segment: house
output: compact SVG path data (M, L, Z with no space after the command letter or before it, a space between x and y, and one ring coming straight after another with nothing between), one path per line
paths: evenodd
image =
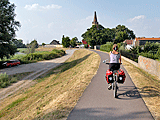
M123 43L127 44L126 45L125 49L128 49L129 50L133 48L133 44L134 40L125 40Z
M54 45L59 45L60 44L59 41L55 40L54 40L49 44Z
M133 42L133 46L138 46L145 45L146 42L151 42L151 43L155 42L153 43L159 42L160 44L160 38L156 38L152 37L152 38L138 37L139 38L135 38L135 40Z
M122 43L126 43L128 45L133 45L133 40L126 40Z

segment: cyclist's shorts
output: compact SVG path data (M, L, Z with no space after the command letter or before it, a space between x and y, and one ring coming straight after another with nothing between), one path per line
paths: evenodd
M109 63L109 67L110 71L119 70L120 68L120 63Z

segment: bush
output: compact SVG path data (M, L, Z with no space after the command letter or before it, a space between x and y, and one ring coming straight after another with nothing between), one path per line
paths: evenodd
M48 60L53 59L57 57L59 57L65 54L65 51L61 50L54 49L50 52L46 51L41 52L31 53L25 56L21 59L23 62L26 61L33 61Z
M138 54L140 55L148 58L155 59L159 59L160 61L160 55L158 54L148 53L150 52L146 53L142 52Z
M100 50L103 51L109 52L112 51L113 43L114 42L107 42L106 44L102 45L101 44Z
M3 88L7 86L8 84L9 86L10 81L9 83L9 78L7 74L5 73L1 73L0 76L0 88Z
M129 52L125 50L120 50L121 55L126 57L136 62L138 62L138 54L134 54Z
M16 83L18 81L17 78L18 77L10 77L5 73L1 73L0 76L0 88L4 88L8 86L12 83Z
M10 81L10 83L16 83L18 81L17 78L18 77L12 77Z

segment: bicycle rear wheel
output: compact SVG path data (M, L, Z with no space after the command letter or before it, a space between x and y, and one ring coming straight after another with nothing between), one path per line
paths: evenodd
M117 98L118 97L117 94L117 84L116 77L115 75L114 87L114 97Z

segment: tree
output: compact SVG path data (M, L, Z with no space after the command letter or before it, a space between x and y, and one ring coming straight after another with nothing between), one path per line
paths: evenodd
M63 47L67 48L68 47L70 46L70 38L68 37L64 37L64 34L62 38L62 43Z
M122 42L126 39L134 39L135 37L135 36L132 30L130 30L126 27L123 25L119 25L115 28L109 29L111 28L105 28L101 25L98 25L98 30L96 25L93 25L91 28L87 29L87 31L81 35L86 42L93 47L95 45L101 45L106 43L107 42L112 42L114 41L115 43Z
M15 19L16 14L14 13L15 9L15 5L10 3L9 0L0 0L0 49L1 47L0 52L0 58L3 59L4 57L8 57L7 58L11 55L15 55L13 54L15 53L17 48L15 47L17 46L12 45L12 40L13 40L15 36L15 32L19 29L17 28L20 27L20 23L17 21Z
M75 37L73 38L72 39L70 42L70 44L73 48L74 47L78 44L75 44L78 42L78 38L77 37Z
M43 43L42 42L42 46L45 46L47 44Z
M38 48L39 46L37 40L33 39L35 40L31 41L30 45L32 45L30 46L34 45L34 48Z
M132 30L130 30L126 27L123 25L119 25L114 29L116 29L115 38L115 39L114 43L118 43L122 42L127 39L134 39L135 37L135 35Z
M12 44L16 46L18 48L26 48L26 47L25 43L24 45L22 41L24 40L18 39L20 40L14 39L12 40Z
M107 33L107 30L101 25L96 26L98 25L92 25L92 27L88 29L87 30L86 32L81 35L82 36L84 40L86 40L87 43L93 48L94 45L99 45L104 44L108 41L110 41L110 40L106 38L109 38L106 33Z

